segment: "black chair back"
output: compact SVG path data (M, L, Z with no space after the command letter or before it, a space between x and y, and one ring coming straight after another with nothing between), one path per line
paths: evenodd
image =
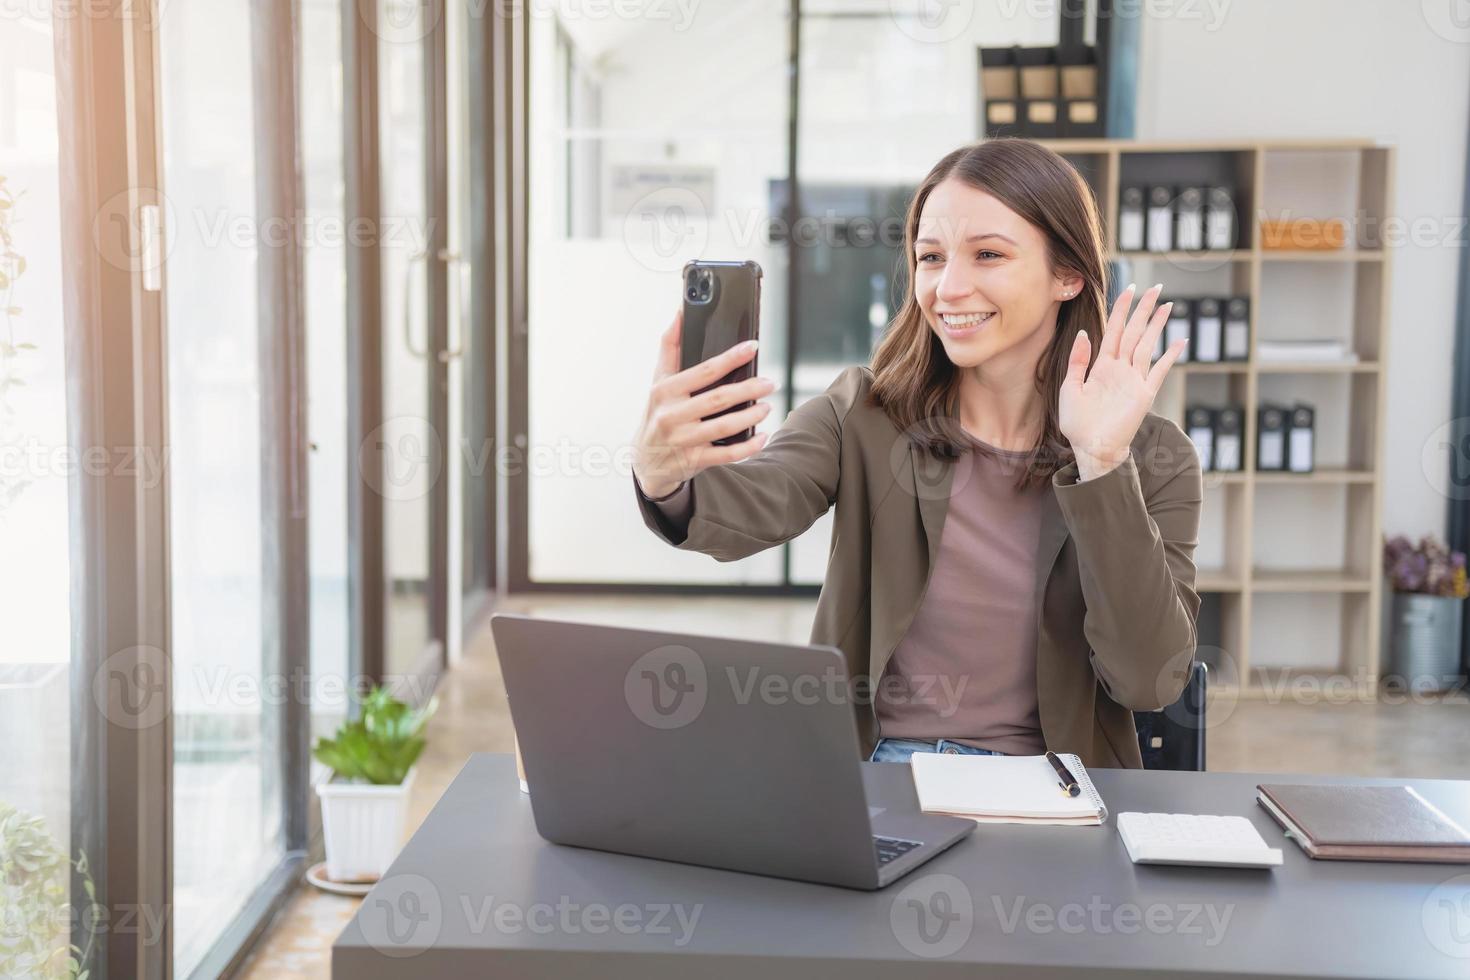
M1206 767L1206 732L1205 717L1208 668L1203 662L1196 660L1191 665L1189 679L1183 692L1176 702L1160 710L1133 712L1144 768L1183 771L1204 771Z

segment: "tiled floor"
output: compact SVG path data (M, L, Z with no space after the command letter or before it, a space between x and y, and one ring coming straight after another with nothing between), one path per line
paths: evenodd
M1210 769L1224 771L1303 772L1455 778L1470 778L1470 703L1460 696L1448 702L1386 704L1348 699L1348 703L1239 701L1212 717L1208 739ZM734 633L786 642L806 642L814 607L813 601L776 599L590 597L537 595L504 601L502 610L618 625L628 624L705 633ZM429 742L412 795L409 828L416 828L472 752L509 752L512 744L511 727L494 650L487 630L470 644L461 663L439 685L440 709L430 726ZM330 977L330 945L353 914L358 900L329 895L303 884L243 973L248 980Z

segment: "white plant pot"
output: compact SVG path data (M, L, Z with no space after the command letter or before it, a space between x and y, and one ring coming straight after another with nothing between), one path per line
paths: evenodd
M402 783L395 786L339 781L338 777L317 785L316 790L320 799L326 856L326 875L335 881L375 881L383 875L399 852L406 820L409 795L416 773L416 765L411 767Z

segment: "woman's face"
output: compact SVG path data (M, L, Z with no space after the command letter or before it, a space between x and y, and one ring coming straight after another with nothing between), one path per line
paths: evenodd
M1076 295L1082 286L1080 276L1058 278L1053 272L1042 232L989 193L950 177L937 185L927 198L921 212L915 243L915 294L928 327L940 338L952 363L961 368L985 365L1002 369L1031 370L1052 337L1059 303Z

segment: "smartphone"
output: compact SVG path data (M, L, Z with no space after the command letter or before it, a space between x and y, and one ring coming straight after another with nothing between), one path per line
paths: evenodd
M683 300L681 370L690 368L742 342L758 338L760 294L762 271L757 261L689 261L683 268ZM721 385L754 377L757 372L758 355L709 385L692 393L697 395ZM713 445L732 445L754 437L754 426L714 441ZM701 420L716 418L752 406L755 401L745 401L731 406Z

